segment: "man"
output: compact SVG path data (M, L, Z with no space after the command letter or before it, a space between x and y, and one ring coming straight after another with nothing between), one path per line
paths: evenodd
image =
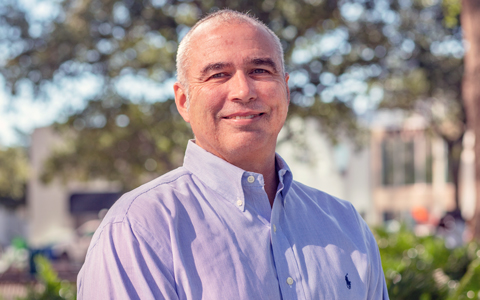
M195 137L188 145L183 166L156 179L124 195L111 209L94 236L78 281L78 299L353 299L388 299L378 249L371 232L351 204L293 181L291 172L281 157L274 153L277 136L286 118L289 102L288 75L284 70L283 55L280 41L265 25L249 16L229 10L222 10L198 22L180 43L177 58L178 81L174 86L176 105L183 118L190 123Z

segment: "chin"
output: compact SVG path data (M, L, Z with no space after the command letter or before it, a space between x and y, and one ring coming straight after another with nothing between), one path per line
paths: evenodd
M236 152L240 151L249 153L257 151L269 151L269 149L275 149L276 139L271 143L267 137L252 136L244 137L238 137L227 142L223 144L226 145L226 150L230 148L230 152Z

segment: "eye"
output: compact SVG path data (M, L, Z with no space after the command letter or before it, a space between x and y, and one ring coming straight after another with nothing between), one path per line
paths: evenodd
M251 72L255 74L269 73L267 70L263 69L255 69Z
M218 73L213 75L212 74L211 78L222 78L226 76L226 74L224 73Z

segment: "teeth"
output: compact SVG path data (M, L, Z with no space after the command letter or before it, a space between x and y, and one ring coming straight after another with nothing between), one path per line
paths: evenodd
M239 116L231 117L231 119L238 119L236 120L241 119L251 119L259 115L249 115L247 116Z
M254 117L254 115L251 115L247 116L236 116L235 119L250 119Z

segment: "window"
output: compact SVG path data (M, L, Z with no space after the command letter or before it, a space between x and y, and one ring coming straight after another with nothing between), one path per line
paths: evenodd
M433 166L432 147L432 140L422 132L418 132L414 134L407 134L398 132L390 132L383 140L381 144L381 163L382 165L381 182L383 186L395 186L408 185L416 183L432 183L432 170Z

